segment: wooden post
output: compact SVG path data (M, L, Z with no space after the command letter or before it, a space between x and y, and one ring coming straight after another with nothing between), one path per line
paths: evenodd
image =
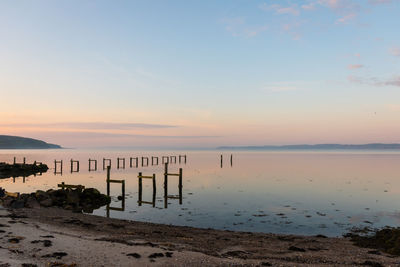
M89 164L88 162L89 165L88 170L90 173L91 169L91 159L88 160Z
M167 208L168 206L168 163L165 163L164 178L164 208Z
M220 159L220 163L222 169L223 166L223 155L221 154Z
M71 158L71 174L73 171L73 160Z
M14 157L13 165L14 164L16 164L16 157Z
M138 189L139 187L138 201L138 205L141 206L142 204L142 174L143 173L139 172Z
M105 168L105 158L103 158L103 171Z
M77 161L77 172L79 172L80 166L79 165L79 161Z
M130 157L130 167L131 169L133 167L132 163L132 159L134 158Z
M111 167L109 166L107 166L107 196L110 196L110 173Z
M183 184L182 186L183 172L181 167L179 170L179 203L181 206L183 201L182 190Z
M153 182L153 196L152 200L153 204L153 207L155 207L156 201L156 181L155 174L153 174L153 180L152 178Z
M153 184L153 193L156 192L156 178L154 177L156 177L154 173L153 176L152 180Z
M63 160L61 160L61 175L63 171Z
M186 165L186 155L184 155L185 160L184 162Z
M233 164L233 155L231 154L230 159L230 163L232 167Z
M117 168L118 170L120 166L119 163L119 156L117 159Z
M125 180L123 180L122 183L122 208L124 211L125 207Z
M95 160L95 169L97 172L97 160Z
M24 156L23 161L24 166L26 163L26 158Z

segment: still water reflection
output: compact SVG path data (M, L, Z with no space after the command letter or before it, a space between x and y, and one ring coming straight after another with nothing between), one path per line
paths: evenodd
M0 179L0 186L11 192L31 192L38 189L56 188L58 183L81 184L87 187L94 187L106 194L108 184L112 201L110 205L95 211L95 215L168 224L246 231L304 234L323 234L333 236L341 235L354 226L381 227L387 225L397 226L400 221L400 153L390 152L234 152L232 160L229 152L223 152L224 156L221 163L220 152L212 151L205 152L187 151L156 152L150 151L83 151L79 150L19 151L4 150L0 152L0 161L12 162L14 155L20 162L24 156L27 162L40 161L48 165L51 169L40 176L23 177ZM179 176L170 176L165 187L163 162L169 162L168 172L178 174L179 168L183 169L183 180L179 182ZM107 183L107 167L111 163L110 180L125 180L125 189L122 193L121 183ZM144 177L155 175L155 183L150 179L143 178L141 187L138 176L140 171ZM75 161L71 172L71 159L79 161L79 172ZM63 172L58 162L55 170L55 160L63 162ZM187 161L178 156L187 154Z

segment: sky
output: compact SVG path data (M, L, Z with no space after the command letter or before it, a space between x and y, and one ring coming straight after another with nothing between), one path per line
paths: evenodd
M37 138L67 147L208 147L242 145L269 145L335 143L348 144L375 143L400 143L400 0L305 0L223 1L207 0L155 1L19 0L0 0L0 134Z

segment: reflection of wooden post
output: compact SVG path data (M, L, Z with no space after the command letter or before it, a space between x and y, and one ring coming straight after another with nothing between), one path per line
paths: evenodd
M138 189L139 187L138 201L138 205L141 206L142 204L142 174L143 173L139 172Z
M168 163L165 163L164 180L164 208L167 208L168 206Z
M27 177L23 176L23 183L25 183L25 178Z
M110 173L111 167L109 166L107 166L107 196L110 196Z
M179 170L179 203L181 206L182 202L182 197L183 199L182 192L182 178L183 174L182 169L181 167Z

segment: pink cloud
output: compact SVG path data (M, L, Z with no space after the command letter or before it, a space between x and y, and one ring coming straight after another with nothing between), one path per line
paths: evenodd
M349 66L348 64L348 69L350 69L354 70L355 69L359 69L364 67L364 65L360 64L350 64Z
M400 47L393 47L389 49L390 54L392 54L394 56L400 56Z
M301 6L302 9L307 10L314 10L316 5L316 3L312 3L314 2L307 4Z
M338 24L342 24L347 23L351 20L355 18L358 15L355 13L350 13L346 15L345 15L342 17L338 19L337 19L336 23Z
M288 14L296 16L300 14L300 12L296 4L288 7L284 7L278 4L268 5L264 3L265 4L260 5L260 7L261 9L266 11L270 10L274 10L277 14Z

